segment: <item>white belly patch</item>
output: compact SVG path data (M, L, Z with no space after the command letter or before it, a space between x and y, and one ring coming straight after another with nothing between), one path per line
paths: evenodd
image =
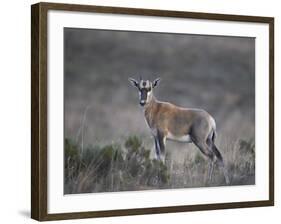
M174 134L168 133L167 138L167 139L176 141L189 143L192 142L191 137L190 139L190 135L176 136L172 135Z

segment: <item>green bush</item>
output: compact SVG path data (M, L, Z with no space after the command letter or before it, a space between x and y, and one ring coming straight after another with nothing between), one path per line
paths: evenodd
M65 140L65 193L93 192L108 191L115 191L145 189L149 189L155 186L163 186L168 183L169 177L167 166L156 160L150 158L150 150L145 148L140 138L134 136L130 136L125 141L124 146L114 144L103 146L88 146L82 151L80 147L75 142L68 139Z
M65 194L78 193L101 192L126 191L153 189L178 188L189 187L215 186L224 185L225 183L222 172L217 165L214 171L212 183L205 183L209 162L196 148L192 151L187 152L187 156L181 164L176 161L171 161L171 156L167 151L165 164L162 162L152 158L150 154L154 155L156 153L145 147L140 137L135 136L130 136L119 144L99 145L89 145L81 149L80 145L70 139L65 139L64 176L64 190ZM230 175L232 185L254 184L255 178L255 148L253 140L240 140L235 143L221 148L229 149L228 154L224 153L224 157L227 168Z

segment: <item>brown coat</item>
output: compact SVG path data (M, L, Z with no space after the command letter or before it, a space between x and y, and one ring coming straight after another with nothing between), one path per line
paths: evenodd
M191 109L179 107L167 102L162 102L158 101L153 97L151 101L145 106L144 111L146 120L148 125L152 131L153 135L156 135L157 131L160 131L166 138L169 134L176 138L180 138L183 136L190 135L196 138L199 134L198 138L203 138L207 139L208 135L212 129L215 130L215 124L214 120L206 111L198 109Z

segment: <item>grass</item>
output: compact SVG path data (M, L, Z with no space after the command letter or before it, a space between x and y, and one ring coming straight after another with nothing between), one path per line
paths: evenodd
M94 145L82 146L70 139L65 139L64 183L64 194L70 194L79 193L102 192L129 191L155 189L165 189L195 187L202 187L207 186L205 180L208 166L208 162L198 150L187 153L183 163L180 163L172 158L169 152L167 152L165 164L153 158L154 150L146 147L142 139L136 136L129 136L122 142L102 146L100 145ZM230 175L231 185L255 184L255 152L254 141L250 140L240 140L227 146L230 151L226 159L226 165ZM222 172L218 167L215 167L212 182L208 186L221 186L225 184Z

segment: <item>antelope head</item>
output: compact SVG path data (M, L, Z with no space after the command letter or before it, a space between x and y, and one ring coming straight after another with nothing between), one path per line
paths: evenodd
M140 81L138 81L132 78L127 79L129 80L132 85L133 86L137 88L139 93L139 102L141 106L145 106L147 104L152 100L153 96L153 88L154 88L159 84L160 80L160 78L155 79L153 82L152 82L148 80L144 80L141 78L140 77Z

